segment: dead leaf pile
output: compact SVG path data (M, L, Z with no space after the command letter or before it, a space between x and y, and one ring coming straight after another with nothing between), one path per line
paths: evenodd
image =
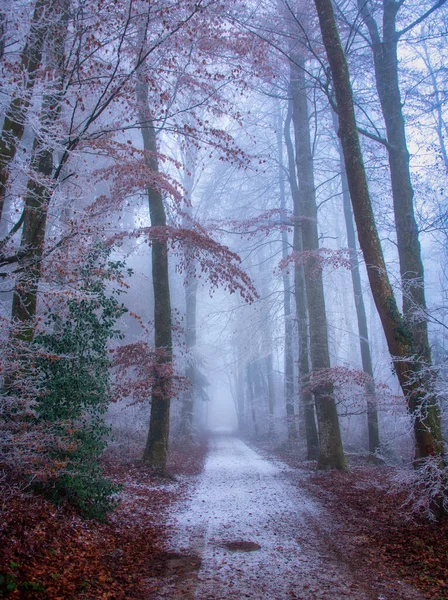
M276 455L288 464L306 473L299 481L311 494L322 502L332 515L331 527L321 533L328 536L327 542L353 570L365 573L366 578L378 582L379 577L388 582L390 594L394 579L390 574L395 574L395 579L420 590L422 599L443 600L448 599L448 518L436 523L410 517L403 506L406 498L406 492L398 492L392 481L397 471L393 467L361 465L359 459L349 472L332 471L327 473L314 472L314 465L302 462L294 455L284 451L275 451ZM393 598L400 598L402 593L398 587ZM273 451L263 446L264 453Z
M163 568L165 552L164 542L169 532L167 517L171 505L187 494L191 479L187 476L201 471L207 447L203 444L191 448L186 459L176 447L172 449L169 468L181 481L161 480L136 461L121 462L115 455L105 458L106 475L122 486L119 505L105 524L81 519L69 506L57 507L44 499L24 490L15 482L2 486L0 493L0 597L49 600L86 599L144 599L148 579L157 577Z

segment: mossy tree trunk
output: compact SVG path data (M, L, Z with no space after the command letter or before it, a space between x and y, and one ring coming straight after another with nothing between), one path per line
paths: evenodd
M336 98L339 121L339 135L344 155L344 159L353 210L358 233L358 238L367 268L370 285L399 381L414 420L415 446L416 465L421 458L443 455L443 443L441 434L439 406L431 393L431 375L427 370L424 363L415 359L414 337L410 331L398 308L395 296L387 274L386 266L371 204L355 116L352 91L347 62L341 43L331 0L315 0L323 40L331 70Z
M0 139L0 221L2 216L8 186L11 164L16 154L18 145L24 134L26 115L31 103L32 94L36 79L37 72L40 66L42 58L42 50L47 33L52 30L52 23L53 13L59 4L58 0L37 0L34 7L28 37L20 58L20 70L23 75L24 85L23 92L12 99L5 113ZM35 166L39 167L39 159L35 158Z

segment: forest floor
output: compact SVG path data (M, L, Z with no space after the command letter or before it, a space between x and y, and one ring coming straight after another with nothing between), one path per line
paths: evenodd
M410 537L400 530L411 526L406 522L382 520L383 540L374 515L386 506L385 513L397 512L392 499L384 500L384 480L378 488L378 470L374 468L371 490L367 472L362 476L356 472L319 475L287 455L280 461L272 457L272 450L259 445L255 450L239 439L228 436L213 437L204 470L191 499L176 506L174 512L175 526L168 544L172 551L164 577L149 583L148 598L172 600L178 599L220 600L250 598L256 600L414 600L447 598L443 579L443 563L434 555L447 549L435 544L437 531L446 533L446 529L421 528L417 543L402 548L403 557L392 550ZM364 510L362 499L375 502L375 508ZM421 562L431 563L431 555L434 569L430 572ZM413 565L417 574L413 576L404 567ZM389 525L389 547L384 533ZM427 543L425 535L431 533Z
M300 462L296 456L264 443L251 447L240 439L222 435L210 439L208 452L205 444L182 451L172 447L169 470L175 478L162 480L150 474L138 461L110 455L105 462L107 475L123 486L118 507L105 523L83 520L67 507L57 507L9 482L0 486L0 572L5 578L0 593L12 599L70 600L75 599L219 600L249 598L256 600L447 600L446 574L448 570L448 523L437 524L409 521L399 508L404 498L391 493L391 469L357 464L347 473L332 472L318 475L311 464Z
M304 489L327 510L330 517L327 522L323 534L334 551L340 555L354 573L362 573L364 580L379 583L382 591L378 598L396 599L408 598L399 585L394 584L394 579L417 590L417 597L423 599L448 600L448 518L434 522L411 515L406 502L409 492L396 484L397 472L395 467L366 464L366 459L357 455L349 456L350 469L345 472L333 471L326 473L316 473L314 463L305 463L292 452L274 447L272 443L258 443L256 448L266 456L275 456L301 473L300 482Z
M107 455L104 462L106 476L122 486L117 507L104 523L83 519L67 506L58 507L25 489L16 482L6 478L0 481L0 596L12 599L67 600L127 599L138 600L147 598L147 579L162 576L166 565L165 541L169 532L168 518L173 506L191 493L191 487L196 475L202 471L206 453L206 443L189 448L187 453L176 446L171 448L169 470L174 479L162 479L151 474L138 460L127 455L125 460L115 453Z

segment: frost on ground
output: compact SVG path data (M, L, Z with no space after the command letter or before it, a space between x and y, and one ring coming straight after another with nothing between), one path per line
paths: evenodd
M332 538L331 517L301 487L297 472L281 462L267 460L240 440L229 436L218 436L210 441L210 452L197 488L187 507L180 508L174 517L176 532L169 543L173 552L167 556L165 578L148 582L148 598L162 599L189 598L217 600L246 598L272 600L291 599L347 599L360 600L369 599L394 600L398 598L420 598L414 591L397 582L391 595L384 594L384 585L376 586L367 582L360 571L353 570L338 550Z

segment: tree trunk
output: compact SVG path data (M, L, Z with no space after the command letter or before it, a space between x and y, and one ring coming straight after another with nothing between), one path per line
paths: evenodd
M310 334L310 351L312 368L314 372L331 367L329 351L326 313L321 265L317 253L319 246L317 219L317 210L314 181L313 162L309 124L305 76L304 71L304 58L297 56L294 63L291 63L291 87L296 150L296 161L302 212L302 234L303 250L311 253L304 263ZM328 382L314 389L319 435L318 469L342 469L346 467L340 432L338 415L333 395L333 384Z
M297 441L297 429L295 419L294 392L294 370L293 347L293 317L291 305L291 286L289 273L285 269L282 276L283 280L284 333L285 346L284 355L284 369L285 373L284 384L285 404L287 425L288 439L291 443ZM286 204L285 183L284 179L285 173L283 154L282 119L279 113L277 126L276 130L277 134L277 140L279 171L279 184L280 198L281 220L286 219ZM288 233L286 228L282 228L282 257L284 261L289 256L289 248Z
M357 255L356 238L350 199L350 195L344 161L344 156L340 142L338 142L338 148L341 178L344 217L346 226L347 242L350 253L351 273L357 318L360 349L363 371L369 376L369 380L365 387L367 398L367 413L368 429L369 451L372 457L380 450L380 444L377 407L372 362L371 356L366 313L363 296L359 264ZM338 130L338 123L337 114L332 112L333 123L336 133Z
M255 403L254 384L254 362L248 362L246 366L246 379L247 399L251 415L254 432L256 437L258 437L259 431L256 413Z
M257 358L251 362L251 374L253 389L253 404L255 413L257 416L263 413L263 408L264 400L268 398L267 382L264 376L262 365L262 358ZM258 426L258 433L260 432L260 428ZM257 422L258 424L258 417Z
M273 356L271 351L265 358L266 371L267 377L268 405L269 416L268 433L270 438L273 439L274 435L274 424L275 402L274 380L273 375ZM269 340L270 342L273 340Z
M367 268L370 285L399 381L414 420L414 430L416 442L416 460L434 455L442 456L443 450L438 402L430 392L431 378L420 362L414 360L414 340L398 309L393 290L389 280L371 203L356 123L353 101L353 96L347 63L336 24L331 0L315 0L323 39L332 74L338 110L339 124L339 134L343 150L347 177L359 241Z
M257 386L259 400L263 397L267 398L268 420L268 435L273 438L274 429L275 394L273 373L272 333L270 308L266 301L261 303L261 317L264 324L261 331L261 351L264 356L256 361L257 371L258 375L255 380ZM268 298L270 292L268 283L266 280L266 275L263 271L263 266L265 263L265 258L263 249L261 249L259 257L259 283L260 293L262 298Z
M185 373L189 383L189 389L185 392L183 400L182 413L181 434L187 439L191 441L193 436L193 422L195 395L195 376L196 370L194 354L197 340L196 327L197 283L195 262L187 248L186 256L185 291L186 311L185 340L188 364Z
M304 269L303 265L296 261L294 267L294 291L298 329L299 354L298 361L300 399L304 414L307 449L307 460L317 460L319 451L319 445L315 414L313 397L309 387L309 376L310 372L309 357L309 344L308 321L307 299ZM301 199L297 182L294 149L291 138L290 131L292 116L292 105L290 101L284 128L285 141L288 157L288 169L293 205L294 224L293 245L293 252L299 253L303 251L302 234L302 214Z
M0 140L0 221L1 219L8 186L10 165L16 154L18 144L23 137L26 114L29 108L37 71L41 62L43 44L51 23L52 14L58 2L54 0L37 0L34 9L27 41L20 58L20 67L23 74L24 86L23 94L13 98L9 106L6 110ZM37 167L40 160L36 159L35 163Z
M187 363L185 375L189 383L189 388L184 392L181 416L180 434L186 441L192 441L193 437L193 425L194 407L196 391L196 367L194 355L197 341L197 326L196 322L197 306L197 294L198 284L196 274L196 263L191 249L187 247L185 250L185 278L184 282L185 290L185 303L186 311L185 334L185 344L187 356ZM193 190L193 176L195 165L187 151L185 154L183 164L186 173L183 184L190 202ZM191 226L191 204L186 203L184 207L185 216L183 226L187 228Z
M381 40L377 26L366 0L358 0L358 5L361 15L369 30L374 61L376 84L387 132L388 151L397 241L403 297L403 313L414 340L414 350L417 356L429 364L431 360L427 328L423 262L422 262L417 223L415 218L413 201L414 195L410 171L410 156L407 146L405 127L399 83L398 64L398 48L399 36L396 30L396 19L400 4L393 0L383 0L383 36Z
M162 471L166 471L166 466L169 438L172 360L172 330L168 259L168 249L166 241L152 241L152 274L154 297L154 318L155 346L157 354L158 379L155 384L152 392L149 430L145 449L143 455L143 461L148 465ZM146 164L156 178L159 171L156 135L155 129L149 113L149 96L147 83L141 78L137 84L137 99ZM166 217L161 190L154 185L150 185L147 189L150 217L152 227L166 227Z
M245 389L244 385L245 379L245 374L243 365L244 363L244 354L238 346L236 352L236 359L235 363L236 375L237 410L238 424L238 432L241 434L246 434L248 430L247 413L247 405L245 401Z
M3 60L5 48L5 38L7 27L6 15L3 9L0 9L0 61Z
M21 324L16 336L25 341L31 341L34 335L34 321L36 313L38 287L41 275L41 264L44 247L48 209L53 192L54 184L52 180L53 168L53 150L47 138L55 134L52 132L60 116L62 99L64 52L64 48L67 31L70 0L59 0L54 22L49 29L49 38L47 67L52 70L54 80L53 89L43 97L41 112L41 130L34 140L31 166L35 175L28 181L21 241L21 249L25 255L16 284L12 304L12 319Z

